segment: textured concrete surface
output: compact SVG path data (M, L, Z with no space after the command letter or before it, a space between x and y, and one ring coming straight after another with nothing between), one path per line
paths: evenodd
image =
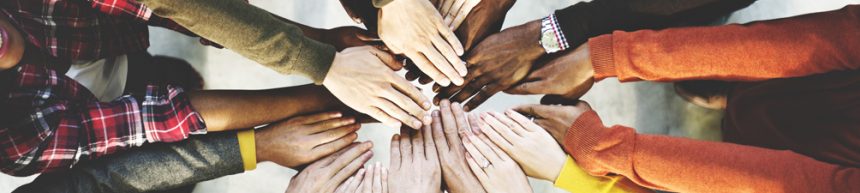
M607 124L621 124L631 126L644 133L664 134L710 140L719 140L719 120L722 113L702 109L685 102L674 94L671 84L651 83L642 82L620 84L617 80L609 79L596 84L592 90L584 99L592 104ZM184 58L193 64L202 73L207 85L207 89L261 89L297 85L311 83L307 79L297 76L282 76L255 63L227 50L214 49L200 46L196 40L162 29L152 28L152 45L149 51L155 54L166 55ZM194 192L200 193L283 192L296 171L270 163L263 163L255 170L236 175L228 176L199 184ZM354 25L345 14L336 0L294 1L252 0L251 3L290 19L316 27L329 28L346 25ZM755 5L729 16L729 22L742 23L757 20L778 18L807 13L837 9L847 4L858 4L860 0L837 0L819 1L797 0L760 0ZM508 15L505 26L513 26L548 15L553 10L578 2L569 0L543 0L541 1L519 1ZM396 130L375 124L364 125L359 140L371 140L375 143L373 160L388 164L388 140ZM535 103L539 101L539 96L515 96L500 94L495 96L476 111L503 110L520 104ZM31 181L33 177L23 178L0 176L0 192L9 192L19 185ZM552 187L552 183L531 180L535 193L565 192Z

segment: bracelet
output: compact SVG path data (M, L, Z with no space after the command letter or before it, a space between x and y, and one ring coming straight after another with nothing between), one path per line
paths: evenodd
M541 26L541 38L539 44L545 49L546 53L553 53L565 50L570 47L564 35L559 26L558 21L554 13L542 19Z

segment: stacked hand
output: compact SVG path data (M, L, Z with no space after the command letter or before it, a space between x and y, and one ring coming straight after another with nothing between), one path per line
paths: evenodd
M506 91L512 94L542 94L557 95L569 99L576 100L586 93L594 83L594 73L589 50L588 45L584 44L573 51L564 54L548 62L540 68L529 74L522 83Z
M381 166L381 165L378 161L375 165L371 165L365 168L360 170L352 177L348 179L336 189L335 193L387 193L388 177L387 169Z
M359 112L364 113L387 125L398 128L403 123L413 128L419 128L426 123L430 124L431 118L427 111L431 106L430 102L418 89L403 78L395 74L396 73L385 65L397 63L393 55L370 46L348 48L337 54L330 70L323 83L331 93L349 107Z
M429 126L425 126L420 130L401 129L401 134L393 137L391 142L390 175L388 186L389 191L393 193L436 193L440 192L441 182L441 175L439 159L437 153L436 146L432 138L431 130Z
M564 152L553 137L542 128L524 116L509 109L503 114L496 112L485 113L481 115L481 120L479 123L480 131L524 168L526 174L532 177L545 180L552 181L556 179L564 164L566 158Z
M432 136L438 152L441 165L443 179L450 193L480 193L485 191L475 175L471 172L465 159L466 151L459 134L463 132L471 132L466 115L459 104L450 104L450 101L445 100L440 103L440 111L433 111Z
M525 193L533 192L525 175L522 170L512 158L484 135L477 136L470 132L464 132L464 137L463 144L468 152L467 157L467 161L472 171L477 177L485 189L489 192L497 193L498 192ZM469 120L472 127L477 128L479 123L476 116L472 115Z
M342 117L341 112L329 112L312 115L295 117L287 120L270 124L270 125L260 129L255 133L256 153L258 161L271 161L283 166L294 168L294 167L304 165L329 155L351 144L357 137L356 131L360 128L360 124L356 124L354 118L350 117Z
M297 175L293 177L286 191L288 193L326 192L332 192L345 180L352 175L368 160L373 156L370 150L372 144L369 142L355 144L325 158L311 164Z
M589 104L583 101L579 101L575 106L549 105L525 105L514 108L515 111L535 117L534 123L538 125L550 133L558 142L562 142L567 131L570 127L582 114L591 110Z

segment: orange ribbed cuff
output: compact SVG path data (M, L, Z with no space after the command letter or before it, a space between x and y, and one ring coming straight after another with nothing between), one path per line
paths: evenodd
M613 49L613 38L611 34L607 34L589 39L588 45L589 45L590 56L591 58L594 71L594 76L595 80L601 80L609 77L613 77L617 76L617 72L615 66L614 56Z
M568 129L564 138L564 148L572 157L577 158L581 156L590 155L592 150L586 147L592 147L597 144L600 136L600 133L606 130L606 128L595 111L591 110L590 111L583 113Z

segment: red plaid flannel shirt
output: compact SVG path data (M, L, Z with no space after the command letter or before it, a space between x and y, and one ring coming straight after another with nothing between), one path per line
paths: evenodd
M14 176L23 176L69 168L79 160L89 160L127 149L139 146L147 142L173 142L185 139L191 134L205 134L207 130L201 116L191 108L188 98L180 88L149 86L146 94L142 99L129 96L123 96L111 102L100 102L87 89L70 78L43 65L29 64L19 64L16 68L0 72L0 96L2 100L0 104L0 153L0 171Z
M197 36L171 20L153 15L151 9L133 0L2 0L0 4L4 13L25 33L27 41L63 63L82 60L87 61L145 51L149 46L148 25L164 27L191 36Z

